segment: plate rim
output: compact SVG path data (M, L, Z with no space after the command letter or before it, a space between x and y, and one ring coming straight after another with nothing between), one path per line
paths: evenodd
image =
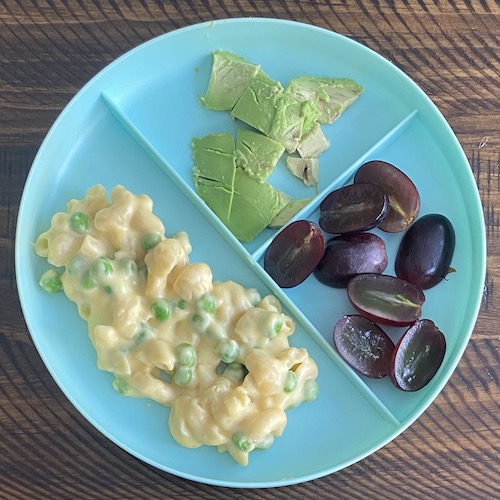
M341 39L360 50L367 51L380 62L392 66L420 95L430 106L440 120L440 129L445 132L465 164L470 165L461 145L450 126L435 104L416 82L389 60L363 44L349 37L325 28L298 21L263 17L239 17L205 21L169 31L142 43L124 53L99 71L73 96L60 113L48 131L35 156L23 188L16 225L15 244L15 276L18 283L18 294L27 327L34 344L46 367L59 388L70 402L90 424L115 444L140 460L176 476L206 484L239 488L261 488L285 486L310 481L334 473L363 459L385 446L403 432L421 416L434 401L449 380L461 359L470 339L479 314L482 296L478 294L476 302L471 309L475 312L471 318L469 332L443 378L415 413L403 422L389 437L369 449L361 456L357 456L347 463L324 469L315 473L279 481L222 481L187 473L163 466L131 449L123 443L113 438L112 434L88 416L86 412L63 387L62 383L47 361L43 349L39 343L38 336L31 332L36 330L27 312L27 305L23 296L21 273L21 250L19 243L25 219L25 208L32 178L35 174L35 168L51 140L52 135L65 115L71 112L72 107L82 94L107 72L111 72L116 65L120 64L134 53L148 46L188 31L209 28L218 23L247 23L288 25L295 28L321 32L328 36ZM474 197L476 204L473 211L482 214L481 239L478 243L481 256L479 275L484 283L486 272L486 236L483 211L478 189ZM472 170L468 168L468 180L472 185L476 185Z

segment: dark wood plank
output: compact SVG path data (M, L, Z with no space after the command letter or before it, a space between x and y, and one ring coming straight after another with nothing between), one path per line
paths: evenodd
M486 499L499 497L500 400L498 363L500 302L499 208L500 198L500 6L493 0L434 1L376 1L196 0L164 2L43 2L6 0L0 4L0 457L0 498L223 498L240 496L243 492L233 489L221 489L180 479L138 461L103 437L74 409L48 374L27 332L17 296L14 274L14 248L15 226L23 186L34 156L54 120L79 89L102 68L136 45L179 27L223 17L257 16L290 19L317 25L346 35L382 54L414 79L433 100L453 128L471 164L484 208L488 242L488 272L481 311L469 346L446 388L419 420L393 442L366 459L338 473L308 483L274 490L244 491L245 498L379 498Z

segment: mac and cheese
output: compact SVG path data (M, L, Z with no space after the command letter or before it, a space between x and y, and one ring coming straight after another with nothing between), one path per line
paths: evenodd
M288 338L294 331L294 321L282 312L280 304L274 296L261 297L256 289L247 289L234 281L214 282L210 267L205 263L189 263L191 247L187 233L181 232L166 238L163 224L152 212L152 200L146 196L135 196L121 186L114 187L109 203L102 185L91 187L82 200L70 200L66 212L53 215L50 228L36 239L35 252L54 266L64 268L62 274L53 269L46 272L39 282L50 293L62 288L69 299L76 303L80 316L88 322L89 336L96 351L98 368L114 373L113 387L122 395L148 398L170 407L169 427L175 440L183 446L194 448L204 444L218 447L219 451L228 451L237 462L246 466L250 450L270 447L275 436L280 436L286 424L286 409L314 399L317 394L317 367L304 348L290 347Z

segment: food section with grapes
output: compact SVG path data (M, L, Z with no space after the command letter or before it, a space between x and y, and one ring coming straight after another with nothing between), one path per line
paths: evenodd
M347 314L338 320L333 330L333 343L340 356L356 371L367 377L378 378L389 375L397 388L407 391L419 390L429 383L441 365L446 351L446 338L432 320L420 318L425 297L423 290L435 286L453 270L450 266L455 246L455 233L451 223L443 214L429 214L419 219L420 197L418 190L411 180L398 168L385 161L372 161L364 164L356 171L353 184L332 191L319 204L319 225L330 237L325 246L325 237L314 222L303 220L293 222L274 238L265 253L264 268L281 287L298 286L312 273L322 284L335 288L346 288L349 301L358 314ZM394 275L384 274L388 261L385 243L382 238L368 231L376 228L389 233L405 232L397 251ZM409 327L401 336L395 345L379 325Z

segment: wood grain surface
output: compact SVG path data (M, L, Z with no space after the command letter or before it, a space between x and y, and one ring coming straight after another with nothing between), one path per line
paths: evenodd
M63 498L251 498L442 499L500 499L499 435L500 243L500 6L496 0L418 1L192 0L184 2L116 1L0 1L0 499ZM488 242L487 274L481 310L472 338L460 363L444 390L418 421L391 443L362 461L335 474L303 484L276 489L244 490L213 487L181 479L142 463L106 439L83 418L60 391L40 359L27 330L19 304L14 273L14 246L16 219L23 186L35 155L53 121L78 90L106 65L136 45L177 28L214 18L254 16L290 19L329 28L374 49L409 74L433 100L453 128L469 160L483 202Z

